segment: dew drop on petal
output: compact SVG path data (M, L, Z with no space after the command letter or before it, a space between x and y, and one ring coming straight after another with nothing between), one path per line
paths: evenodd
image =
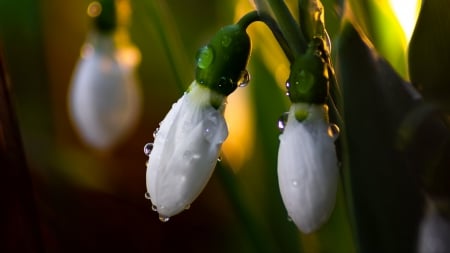
M285 94L286 96L290 96L290 92L288 90Z
M150 200L151 198L150 193L146 192L144 196L145 196L145 198Z
M152 204L152 208L151 206L152 210L153 211L157 212L157 208L158 209L156 205Z
M147 143L146 145L145 143L144 150L144 154L148 156L149 156L153 148L153 143Z
M186 205L184 209L187 210L189 210L191 206L189 203L188 205Z
M289 222L293 222L293 219L289 216L287 216L287 219Z
M158 129L157 127L153 133L153 138L156 138L157 135L159 130L159 126Z
M328 131L328 135L335 140L338 138L340 131L339 127L335 124L331 123L333 124L329 124Z
M292 184L294 187L298 187L298 181L296 180L292 180Z
M249 83L251 78L249 72L246 70L245 70L241 72L241 74L240 78L238 82L238 87L246 87Z
M291 85L289 84L291 83L287 82L286 81L285 86L288 90L289 89Z
M281 134L284 130L288 119L289 114L288 112L284 112L279 118L277 124L278 128Z
M163 215L159 215L159 220L162 222L168 222L170 218L170 217L165 216Z
M208 115L206 121L205 119L203 135L206 140L211 143L214 143L215 141L216 136L213 134L215 134L218 123L219 120L217 115L213 114L209 114L211 115Z
M220 155L217 159L217 162L221 162L222 161L222 157Z

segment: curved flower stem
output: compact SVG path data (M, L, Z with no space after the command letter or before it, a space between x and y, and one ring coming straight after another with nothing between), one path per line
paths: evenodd
M289 46L288 42L282 33L276 21L269 15L265 13L261 13L257 11L252 11L243 16L237 23L240 27L246 28L252 23L258 21L262 22L269 28L288 59L292 63L295 56L292 49Z
M296 21L290 12L283 0L267 0L268 3L279 25L282 32L295 56L302 54L306 51L307 47L307 43ZM259 9L260 11L258 2L256 2L258 11ZM265 12L262 9L261 12Z

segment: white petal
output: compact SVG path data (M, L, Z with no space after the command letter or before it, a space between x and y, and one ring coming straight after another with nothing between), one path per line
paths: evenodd
M289 113L288 121L283 133L280 136L280 143L278 155L278 178L281 195L289 216L301 231L308 233L312 232L320 227L329 217L334 206L337 187L338 174L337 159L333 139L328 134L328 123L326 119L327 108L323 105L311 105L298 103L292 106ZM299 109L308 110L308 116L306 120L300 122L295 119L295 111Z
M102 149L110 148L126 135L130 129L135 124L139 114L140 98L135 77L133 71L126 71L117 61L114 56L114 48L107 43L112 44L112 38L106 37L107 38L96 37L101 43L95 45L94 51L86 55L81 59L77 65L69 92L69 111L77 130L84 141L95 148Z
M203 189L211 176L217 161L221 146L228 134L226 123L222 114L222 109L218 110L210 106L211 90L200 86L194 82L191 86L190 91L177 101L161 123L160 128L156 136L153 148L147 166L147 188L153 205L157 207L160 216L169 217L182 211L193 202Z

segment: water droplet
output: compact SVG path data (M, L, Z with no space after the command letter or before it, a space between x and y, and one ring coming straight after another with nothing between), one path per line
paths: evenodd
M290 96L290 92L288 91L286 91L285 95L288 96Z
M189 210L191 206L189 203L188 205L186 205L184 209L187 210Z
M293 222L293 219L289 216L287 216L287 219L289 222Z
M159 215L159 220L162 222L168 222L170 218L170 217L165 216L163 215Z
M217 128L219 119L217 114L212 113L212 114L207 115L207 118L204 123L204 128L203 135L206 140L211 143L212 143L216 140L213 140L217 137L213 135L215 134Z
M285 86L288 90L289 89L291 85L288 81L287 83L286 81Z
M98 1L94 1L89 4L87 9L87 13L89 17L94 18L100 15L102 11L102 6Z
M282 132L283 134L284 129L285 129L289 114L289 112L285 112L279 117L278 122L278 128L281 134Z
M229 36L222 36L221 41L222 46L224 47L228 47L230 44L232 40Z
M292 185L295 187L299 186L298 185L298 181L296 180L292 180Z
M328 131L328 135L335 140L338 138L340 131L339 127L335 124L331 123L330 125L329 123Z
M151 206L152 210L153 211L157 212L158 209L156 205L152 204L152 208Z
M183 154L183 158L189 161L189 162L193 160L197 160L200 159L200 155L189 150L188 150Z
M156 138L157 135L159 130L159 126L158 129L157 127L153 133L153 138Z
M221 162L222 161L222 157L220 155L217 159L217 162Z
M241 74L240 78L238 82L238 87L245 87L249 84L251 77L248 71L246 70L245 70L241 72Z
M153 148L153 143L147 143L146 145L145 143L144 150L144 154L148 156L149 156Z
M201 69L205 69L210 66L213 61L214 57L214 53L212 48L208 46L203 46L199 51L197 55L197 66Z
M147 192L146 192L144 196L145 196L145 198L150 200L151 198L150 194Z

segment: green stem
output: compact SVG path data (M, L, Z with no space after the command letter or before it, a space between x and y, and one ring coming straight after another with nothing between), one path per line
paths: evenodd
M277 20L281 30L295 56L305 53L307 48L307 43L296 21L290 12L283 0L267 0L270 7L274 14L276 20ZM258 10L258 3L257 8Z
M270 16L264 13L261 13L257 11L252 11L243 16L237 23L240 27L246 28L252 23L258 21L262 22L269 28L288 59L292 63L295 57L295 56L288 43L286 39L283 35L276 21Z

